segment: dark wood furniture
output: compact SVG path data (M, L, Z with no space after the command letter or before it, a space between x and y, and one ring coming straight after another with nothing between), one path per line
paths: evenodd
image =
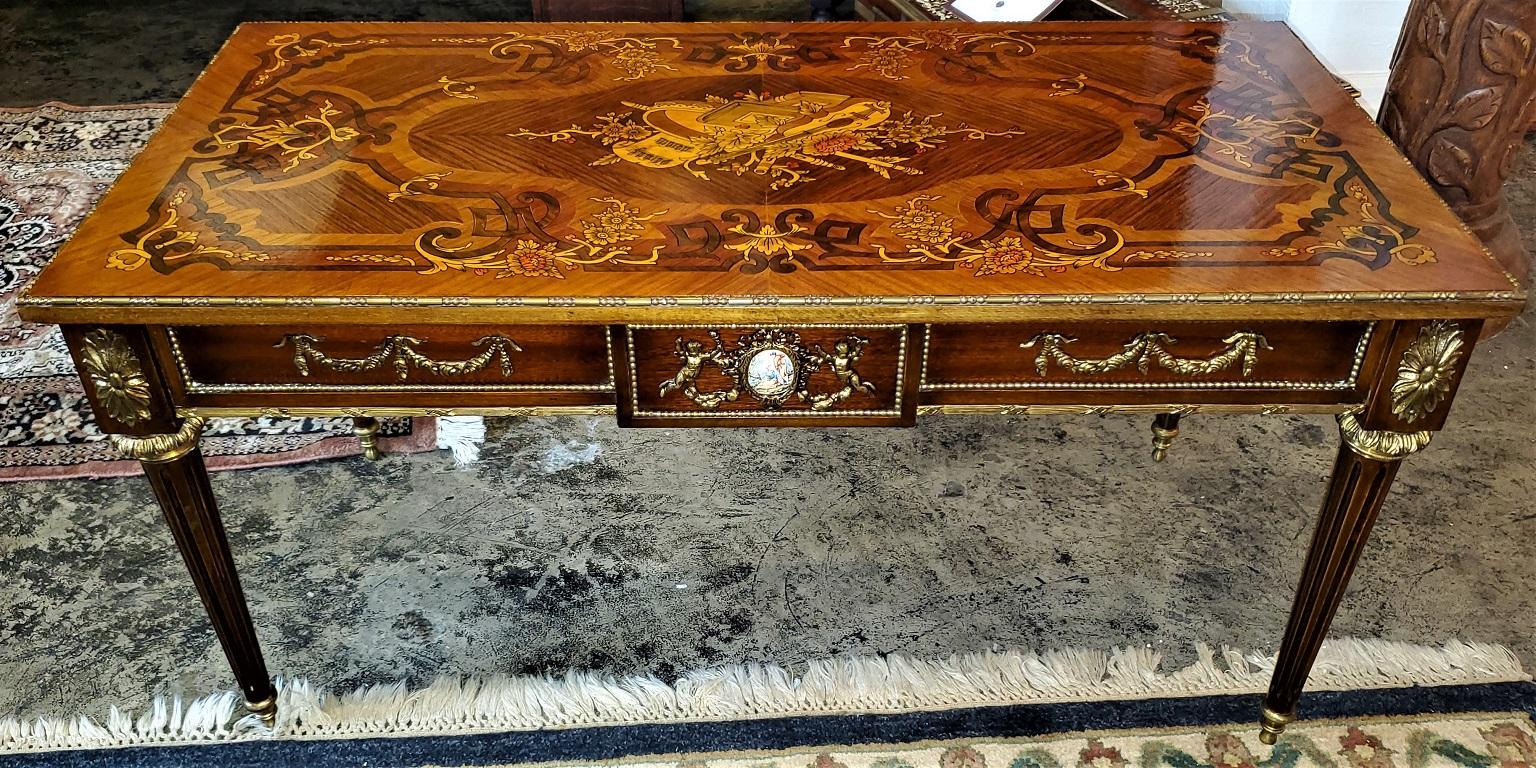
M1530 282L1531 264L1504 201L1503 184L1514 169L1525 134L1536 120L1536 4L1528 0L1415 0L1407 13L1381 115L1382 127L1507 269L1527 287Z
M1151 413L1160 455L1187 413L1336 413L1343 440L1262 713L1268 741L1293 717L1304 681L1399 464L1441 428L1482 323L1517 314L1526 296L1285 26L1149 23L994 26L886 24L582 26L340 23L243 25L131 168L19 302L25 319L62 323L100 422L123 452L142 460L252 710L272 716L273 694L196 443L204 418L227 414L353 414L364 434L381 413L613 413L624 426L901 425L945 413Z

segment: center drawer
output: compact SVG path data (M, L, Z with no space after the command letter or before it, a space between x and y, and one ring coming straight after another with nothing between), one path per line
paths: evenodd
M904 426L913 424L916 414L915 389L918 365L913 326L891 324L865 325L802 324L789 326L681 325L642 325L614 326L613 346L620 358L617 399L621 424L628 426Z

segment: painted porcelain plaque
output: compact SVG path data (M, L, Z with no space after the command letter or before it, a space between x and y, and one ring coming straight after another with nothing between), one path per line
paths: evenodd
M784 351L770 347L756 353L748 360L746 368L746 383L750 390L762 399L779 400L790 394L795 385L796 374L795 363Z

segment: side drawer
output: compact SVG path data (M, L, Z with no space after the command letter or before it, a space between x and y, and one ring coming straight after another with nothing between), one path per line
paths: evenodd
M614 327L614 346L620 357L618 404L621 424L632 426L904 426L914 423L917 370L914 327L905 325L839 325L803 324L791 326L689 325L631 325Z
M427 326L417 327L319 326L300 328L257 326L166 328L166 342L187 394L323 392L612 392L612 369L605 326Z
M1156 324L1114 322L948 325L925 326L921 387L924 403L1052 402L1093 393L1099 401L1121 392L1129 402L1146 396L1218 402L1284 393L1283 401L1326 403L1356 399L1360 376L1372 353L1375 324L1364 322L1311 323L1297 322L1244 323L1204 321Z

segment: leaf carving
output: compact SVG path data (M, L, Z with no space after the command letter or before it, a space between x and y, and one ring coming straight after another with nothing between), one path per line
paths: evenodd
M1501 85L1473 90L1463 95L1451 106L1447 118L1447 123L1470 131L1480 129L1488 125L1496 115L1504 96L1504 89Z
M1447 26L1442 12L1438 3L1430 2L1421 19L1418 31L1419 41L1429 50L1443 54L1445 50L1445 38L1447 31Z
M1490 70L1498 74L1518 77L1524 74L1528 66L1532 47L1531 38L1519 29L1490 19L1484 19L1479 44L1479 48L1484 64Z
M1469 151L1442 135L1435 140L1431 147L1428 160L1428 170L1432 179L1443 186L1468 188L1471 176L1472 158Z

